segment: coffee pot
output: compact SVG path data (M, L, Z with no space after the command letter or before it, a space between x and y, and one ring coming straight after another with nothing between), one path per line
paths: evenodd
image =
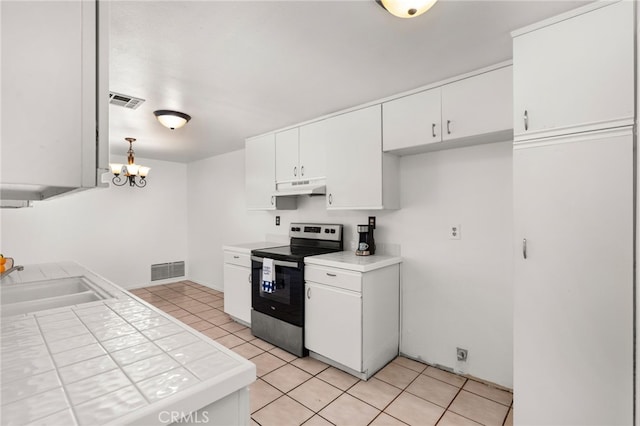
M357 248L355 254L359 256L366 256L375 254L375 244L373 232L374 230L374 226L370 224L366 225L357 225L357 231L359 234L359 239Z

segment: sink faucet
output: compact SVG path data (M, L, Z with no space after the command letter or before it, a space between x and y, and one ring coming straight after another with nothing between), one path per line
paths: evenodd
M21 271L25 268L23 266L19 265L15 266L14 266L7 270L1 273L0 274L0 280L4 278L13 272L17 270L17 271Z

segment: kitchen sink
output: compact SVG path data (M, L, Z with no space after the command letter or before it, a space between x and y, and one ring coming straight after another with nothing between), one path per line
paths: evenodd
M0 285L0 302L1 310L0 315L3 317L33 312L100 300L113 297L84 277L70 277L59 279Z

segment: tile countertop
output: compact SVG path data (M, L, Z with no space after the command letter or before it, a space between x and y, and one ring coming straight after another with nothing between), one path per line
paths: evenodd
M87 424L159 424L159 413L167 411L177 411L186 414L200 409L251 384L256 378L256 366L228 349L104 279L73 262L27 266L11 280L21 286L36 280L84 276L114 298L3 318L1 326L1 403L1 424Z
M402 258L398 256L379 254L368 256L356 256L353 251L343 251L341 252L331 253L320 255L305 257L305 264L330 267L350 270L360 272L367 272L403 262Z
M224 245L223 248L224 251L232 251L241 253L245 254L249 254L253 250L283 246L289 245L289 242L254 242L256 243L251 243L228 245Z

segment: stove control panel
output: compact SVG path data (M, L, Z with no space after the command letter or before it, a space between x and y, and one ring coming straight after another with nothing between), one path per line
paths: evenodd
M296 223L292 223L290 227L289 236L293 238L299 238L314 239L336 241L342 241L342 235L343 225L337 224L316 224Z

